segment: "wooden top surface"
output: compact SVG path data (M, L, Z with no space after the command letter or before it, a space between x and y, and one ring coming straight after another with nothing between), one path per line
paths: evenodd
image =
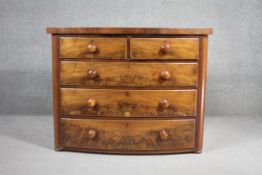
M213 30L212 28L112 28L88 27L89 28L84 27L66 28L62 28L48 27L47 29L47 33L54 34L148 34L177 35L205 35L212 34Z

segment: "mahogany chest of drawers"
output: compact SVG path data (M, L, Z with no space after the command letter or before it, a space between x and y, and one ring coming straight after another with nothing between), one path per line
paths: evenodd
M55 150L70 150L92 152L134 154L148 154L194 152L200 153L202 149L203 137L204 113L208 35L212 33L212 29L144 28L47 28L47 32L52 34L53 94L53 103L55 138Z

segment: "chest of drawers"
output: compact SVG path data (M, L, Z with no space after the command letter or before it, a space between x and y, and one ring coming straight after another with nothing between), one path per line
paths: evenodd
M203 136L204 112L208 35L212 33L212 29L144 28L47 28L47 32L52 34L53 93L53 103L55 138L55 150L66 150L111 153L136 154L151 154L193 152L200 153L202 150Z

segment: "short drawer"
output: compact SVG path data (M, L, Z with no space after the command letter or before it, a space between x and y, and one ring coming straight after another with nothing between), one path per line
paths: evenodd
M85 89L65 88L61 88L61 95L62 115L78 115L87 116L120 117L169 117L192 116L196 116L196 90L129 90L107 89Z
M60 40L60 50L59 54L60 58L74 58L105 59L124 59L126 56L126 52L127 40L124 38L101 38L79 37L61 37Z
M194 119L182 120L109 120L78 119L61 118L61 141L63 147L92 149L99 150L125 150L129 151L150 150L166 150L187 149L194 148L195 136L195 123Z
M198 67L197 63L150 63L128 62L83 62L61 61L60 85L65 85L86 86L125 87L183 87L187 86L196 87L197 81L197 75Z
M198 59L199 57L199 39L197 38L132 38L130 41L130 47L131 47L130 51L131 59L143 59L148 60L152 59L152 60L156 59L167 60L179 60Z

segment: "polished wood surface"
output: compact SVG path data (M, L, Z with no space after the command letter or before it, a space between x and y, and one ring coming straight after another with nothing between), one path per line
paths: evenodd
M197 153L201 153L203 148L203 138L204 126L205 106L205 100L206 84L206 80L207 64L207 60L208 42L208 38L206 35L205 37L201 37L201 49L200 47L201 54L201 58L199 66L200 67L199 78L199 82L198 99L198 103L197 114L198 116L196 120L197 125L196 134L197 139L196 140L196 145L195 152Z
M112 34L122 34L129 35L140 34L147 35L145 34L160 35L205 35L212 34L213 32L212 28L104 28L98 27L100 28L93 27L89 27L65 28L48 27L47 29L47 33L54 34L103 34L107 35Z
M61 61L61 77L60 81L61 85L89 86L90 87L94 86L121 87L181 87L190 86L195 87L197 83L197 63L149 63L127 62L87 62Z
M205 106L206 77L208 34L213 33L211 28L197 29L169 28L48 28L47 32L52 34L53 95L53 103L55 138L55 150L62 150L126 154L157 154L190 152L201 153L203 146L203 138Z
M130 44L131 59L142 59L149 60L153 59L170 60L180 59L184 60L191 59L198 59L199 57L199 39L197 38L131 38L130 43Z
M53 111L54 129L54 142L56 151L61 150L60 137L60 118L59 114L60 108L60 101L59 82L59 71L58 67L59 63L57 59L58 51L58 37L56 36L52 36L52 72L53 90Z
M195 116L196 108L196 90L125 90L103 89L83 89L65 88L61 88L61 95L62 115L74 115L93 116L134 117L164 117ZM91 106L89 104L90 99L95 100L95 105ZM168 107L165 103L169 103Z
M134 120L104 120L82 119L73 119L63 118L61 122L62 127L61 134L62 135L61 139L63 147L76 148L103 149L101 150L124 150L128 151L145 150L159 150L182 149L194 148L195 141L195 123L193 119L187 120L142 120L138 121Z
M125 38L114 38L84 37L61 37L60 40L60 57L63 58L79 58L100 59L124 59L126 56L126 52L127 42Z

